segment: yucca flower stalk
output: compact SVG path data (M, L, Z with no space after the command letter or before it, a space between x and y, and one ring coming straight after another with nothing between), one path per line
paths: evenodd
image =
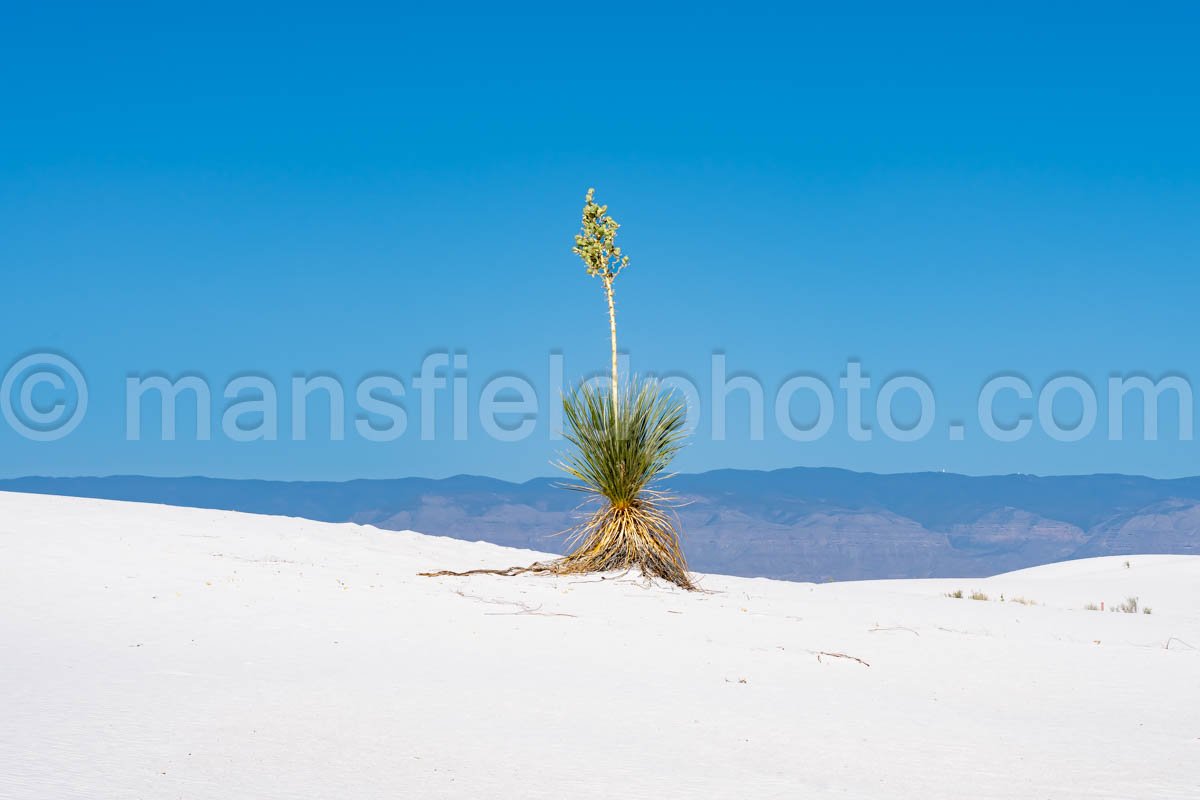
M618 361L614 283L615 279L629 264L629 258L623 254L615 240L620 226L607 212L607 205L599 205L594 200L594 189L589 188L586 194L580 233L576 235L573 252L583 260L589 276L601 278L607 301L610 329L611 357L611 387L612 407L615 413L618 405Z
M619 225L594 199L594 189L587 190L580 233L575 237L574 253L583 259L588 275L601 278L608 306L611 352L611 379L608 387L585 381L564 399L565 437L574 449L557 463L574 481L565 487L587 495L580 509L588 509L585 519L571 533L572 552L562 558L504 570L441 571L427 575L515 574L573 574L638 568L648 577L665 579L687 589L696 589L687 569L669 497L658 484L686 438L686 405L672 394L664 392L656 381L631 379L623 388L619 382L614 287L614 280L630 263L615 241Z

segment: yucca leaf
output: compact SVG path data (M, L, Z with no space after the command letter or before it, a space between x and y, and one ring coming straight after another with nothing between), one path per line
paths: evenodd
M605 498L617 508L630 506L645 493L653 491L653 484L665 471L685 440L686 404L676 395L662 390L658 382L633 378L617 396L615 414L611 389L585 383L564 399L566 430L563 434L575 449L558 463L561 468L580 482L572 488L594 493Z

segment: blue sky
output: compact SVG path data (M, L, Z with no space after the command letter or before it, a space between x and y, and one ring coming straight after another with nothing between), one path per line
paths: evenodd
M550 473L548 353L562 352L567 379L605 368L608 342L603 296L569 251L585 189L593 185L618 219L633 266L617 283L621 343L638 371L694 375L706 396L712 353L761 381L769 397L791 375L815 374L834 387L851 359L877 382L898 374L917 374L935 390L937 423L920 442L848 437L841 399L830 433L814 443L788 440L768 421L762 442L749 439L744 396L730 397L727 439L714 442L706 416L679 469L824 465L875 471L1196 474L1197 443L1182 440L1166 405L1159 441L1107 440L1104 404L1095 433L1069 444L1035 431L1019 442L998 443L978 434L976 399L984 382L1001 372L1022 375L1036 390L1056 375L1082 376L1100 392L1110 375L1192 376L1196 369L1200 188L1199 18L1183 3L1133 15L1029 12L1010 16L878 15L434 18L346 5L319 12L293 5L248 12L205 5L182 11L49 6L5 10L0 51L0 370L29 353L62 353L80 367L90 387L86 418L59 442L30 442L0 423L0 475L148 474L320 479L477 473L517 479ZM543 413L525 440L499 443L480 433L473 407L465 441L449 434L450 392L437 395L438 437L421 442L415 394L405 397L410 431L395 441L254 441L126 441L126 376L201 374L217 388L245 373L285 383L295 374L331 374L350 384L369 374L394 373L408 385L429 351L466 352L473 388L499 373L525 376L537 389ZM1054 409L1067 421L1080 413L1066 396ZM947 423L964 421L964 441L950 441Z

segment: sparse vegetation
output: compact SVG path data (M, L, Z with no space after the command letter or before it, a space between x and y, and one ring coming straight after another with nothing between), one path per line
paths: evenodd
M1116 606L1112 610L1115 612L1134 614L1138 613L1139 609L1139 599L1136 597L1128 597L1124 602Z
M1131 596L1121 603L1109 607L1108 611L1115 613L1137 614L1140 608L1141 614L1148 615L1152 614L1151 607L1140 607L1139 597ZM1093 611L1104 611L1104 602L1098 605L1090 602L1084 605L1084 610Z
M966 597L973 600L986 601L990 599L987 594L979 591L973 591L970 595L965 594L963 590L959 589L951 592L946 593L946 597L957 599L962 599Z
M1018 597L1011 598L1011 602L1016 603L1027 606L1037 605L1036 601L1028 599L1022 596L1016 596Z

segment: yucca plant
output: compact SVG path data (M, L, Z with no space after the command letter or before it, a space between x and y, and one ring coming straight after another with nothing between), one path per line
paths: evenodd
M630 263L615 240L620 226L608 213L608 207L595 202L594 188L587 190L580 229L572 251L581 258L589 276L601 278L607 302L611 350L611 378L608 392L587 382L564 400L567 439L576 449L558 465L578 482L568 487L586 493L600 505L574 533L575 549L556 564L558 572L586 572L639 567L645 575L662 578L693 589L667 499L656 484L685 440L686 406L661 391L657 382L631 380L622 391L619 382L614 280Z
M572 573L640 568L645 575L666 579L686 588L693 588L670 507L670 499L657 484L685 439L686 406L661 390L655 381L632 381L615 395L602 387L584 384L563 402L567 427L564 436L576 449L558 464L576 480L567 487L587 494L592 513L573 533L574 550L557 562L555 572Z
M566 487L586 494L587 517L571 534L572 551L561 559L502 570L474 570L462 573L445 571L425 574L440 575L548 573L567 574L639 568L645 576L665 579L690 590L695 588L689 574L671 508L671 502L658 483L685 440L686 406L654 381L633 378L622 388L619 381L614 286L615 279L630 263L615 241L619 225L595 199L593 189L587 190L580 233L575 237L574 253L583 259L588 275L601 278L608 307L611 350L611 381L607 387L586 381L564 399L565 437L574 447L557 465L575 480Z

